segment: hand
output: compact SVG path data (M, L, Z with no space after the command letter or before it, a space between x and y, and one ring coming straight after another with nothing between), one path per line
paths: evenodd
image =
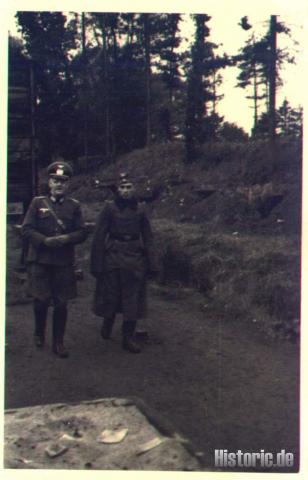
M60 245L64 245L68 243L69 243L70 237L69 239L69 235L65 234L57 236L58 241L62 244Z
M49 247L50 248L58 248L64 245L68 242L68 235L58 235L60 236L48 237L46 238L44 242L45 246Z

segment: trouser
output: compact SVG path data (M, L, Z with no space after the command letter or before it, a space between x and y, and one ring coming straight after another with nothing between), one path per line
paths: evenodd
M53 340L54 343L63 343L67 320L67 302L56 302L54 306L53 315L53 322L52 326ZM40 338L44 339L47 319L48 307L49 306L48 302L40 301L42 300L34 299L34 307L35 329L34 334Z
M133 336L134 334L135 329L136 325L136 322L130 321L123 321L122 328L122 334L124 338L129 338Z
M122 333L125 337L133 335L136 327L136 321L127 321L123 320L122 327ZM114 323L115 317L115 315L111 317L104 317L104 320L103 324L106 328L110 335Z

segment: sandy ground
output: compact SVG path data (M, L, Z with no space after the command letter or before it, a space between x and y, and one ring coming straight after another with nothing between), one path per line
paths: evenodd
M166 288L151 284L149 291L150 309L148 323L150 343L144 345L141 355L131 354L121 349L120 317L117 321L111 341L104 340L99 336L100 320L90 311L94 281L85 271L84 279L79 282L79 297L71 303L66 339L66 344L71 353L69 359L60 359L51 353L50 322L47 344L42 352L33 345L32 304L7 306L6 327L7 331L5 377L6 386L5 407L12 408L54 403L82 401L108 397L138 397L172 423L176 430L190 440L198 453L203 452L203 469L215 470L214 449L226 449L230 452L258 452L262 449L275 454L282 449L295 455L295 467L286 471L296 471L299 458L298 424L299 394L299 347L286 341L266 339L258 332L255 325L245 325L231 318L223 322L218 318L211 318L201 309L202 297L191 290Z
M103 398L85 402L41 405L7 410L5 416L5 468L13 469L82 470L104 470L199 471L202 467L197 456L188 448L186 440L167 426L165 421L149 412L147 406L138 399Z

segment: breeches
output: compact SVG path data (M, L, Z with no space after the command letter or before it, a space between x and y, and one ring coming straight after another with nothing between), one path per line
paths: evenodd
M38 264L30 264L28 267L29 292L33 297L35 299L45 302L52 300L54 304L59 304L67 302L68 300L76 297L77 293L75 273L73 265L63 266L58 266Z

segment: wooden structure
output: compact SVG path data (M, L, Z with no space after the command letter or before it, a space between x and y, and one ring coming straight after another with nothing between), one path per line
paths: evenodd
M7 161L7 195L8 207L7 211L9 215L22 215L28 206L32 198L37 192L37 170L35 154L35 124L34 119L35 103L34 80L34 69L31 61L20 54L13 54L9 60L8 91L8 138Z

